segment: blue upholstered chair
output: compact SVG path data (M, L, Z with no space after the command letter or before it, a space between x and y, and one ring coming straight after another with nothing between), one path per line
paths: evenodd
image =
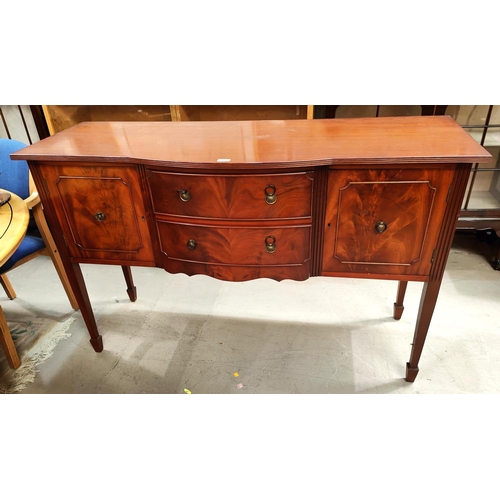
M40 255L50 255L73 309L78 310L78 305L72 291L60 257L44 216L42 206L26 161L14 161L10 159L10 154L24 148L25 144L16 140L0 138L0 188L7 190L16 194L24 200L31 211L41 237L27 234L16 251L11 257L0 269L0 282L9 298L14 299L16 294L6 274L7 272Z

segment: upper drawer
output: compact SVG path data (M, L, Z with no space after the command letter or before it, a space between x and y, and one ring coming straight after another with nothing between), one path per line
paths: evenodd
M311 216L312 173L279 174L273 175L210 175L166 173L157 171L148 171L148 178L155 213L179 216L197 217L211 219L264 219L307 218Z

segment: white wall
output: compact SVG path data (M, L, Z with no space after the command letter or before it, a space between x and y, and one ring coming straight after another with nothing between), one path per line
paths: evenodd
M26 144L34 143L40 140L32 115L29 105L23 105L19 106L15 105L0 105L1 114L0 115L0 138L10 138L18 140ZM23 116L26 126L23 122Z

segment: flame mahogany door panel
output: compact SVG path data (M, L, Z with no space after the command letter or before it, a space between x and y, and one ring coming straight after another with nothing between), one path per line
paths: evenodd
M71 257L81 262L103 262L129 264L154 265L154 256L141 189L138 168L134 165L98 164L56 164L44 163L39 166L57 213Z
M351 273L428 276L446 205L446 200L455 170L450 167L415 169L408 166L383 170L330 170L328 178L328 193L324 231L323 273Z

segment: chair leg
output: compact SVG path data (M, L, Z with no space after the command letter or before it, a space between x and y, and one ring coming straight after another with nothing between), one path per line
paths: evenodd
M127 287L127 292L131 301L135 302L137 298L137 291L135 285L134 287L133 279L130 266L122 266L122 270L126 281Z
M79 308L77 301L70 284L61 259L54 240L47 224L41 205L40 204L33 207L33 215L39 231L44 241L48 251L71 305L73 309L78 310Z
M9 299L15 299L17 295L11 283L6 274L2 275L0 275L0 283L4 289Z
M14 369L18 368L21 364L17 351L15 346L5 317L2 309L0 305L0 342L5 352L6 357L10 367Z

